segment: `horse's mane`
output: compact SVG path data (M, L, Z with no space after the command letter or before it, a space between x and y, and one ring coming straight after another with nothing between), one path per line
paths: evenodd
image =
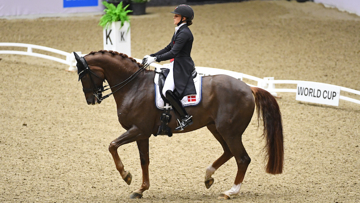
M110 53L112 56L117 55L121 56L122 58L129 59L133 62L137 64L139 66L137 67L142 67L143 65L139 63L133 58L128 56L128 55L122 53L116 52L118 51L104 50L100 50L96 52L93 51L86 55L86 56L91 55L96 55L94 54L99 53L103 54L106 53Z

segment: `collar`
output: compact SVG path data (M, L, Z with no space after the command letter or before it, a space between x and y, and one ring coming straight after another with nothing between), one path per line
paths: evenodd
M178 30L179 30L181 26L185 25L186 23L185 22L179 25L180 26L175 27L175 34L176 34Z

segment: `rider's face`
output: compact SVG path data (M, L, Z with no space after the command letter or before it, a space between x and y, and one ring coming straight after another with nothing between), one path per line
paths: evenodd
M174 25L177 25L181 20L181 15L175 14L173 18L174 20Z

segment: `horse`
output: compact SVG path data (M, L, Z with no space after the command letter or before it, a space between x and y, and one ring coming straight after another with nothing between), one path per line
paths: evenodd
M251 120L256 107L259 126L262 117L263 135L266 141L265 148L265 156L267 160L266 172L272 174L282 174L284 157L283 138L283 131L281 113L276 99L268 91L255 87L251 87L242 81L226 75L203 76L202 100L197 106L185 107L189 114L193 116L193 123L178 134L196 130L206 126L223 148L224 153L205 170L205 187L210 188L214 182L212 176L216 170L231 158L235 158L238 170L233 185L230 190L220 193L219 198L228 199L238 194L246 172L251 160L242 143L242 135ZM156 72L146 68L143 64L137 63L136 60L124 54L113 51L100 50L96 52L91 52L83 57L79 57L74 51L77 64L79 78L82 84L86 101L88 105L100 104L102 100L112 94L116 102L118 121L126 132L111 142L108 149L113 158L116 168L125 182L130 185L133 177L130 172L126 171L117 150L120 146L136 141L140 156L142 172L142 183L139 189L135 191L129 197L133 199L143 197L143 193L150 188L149 171L149 139L151 135L156 135L160 122L161 110L157 109L154 103L155 97L154 77ZM103 85L106 80L112 93L104 96L102 94L105 90ZM176 128L176 120L172 118L168 124L172 131ZM175 113L171 111L171 116L175 119Z

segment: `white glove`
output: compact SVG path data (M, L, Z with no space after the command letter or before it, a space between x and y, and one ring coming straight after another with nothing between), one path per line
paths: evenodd
M147 59L145 63L147 64L145 65L149 65L155 61L156 61L156 57L152 57L150 56L148 57L147 58Z
M145 55L142 60L142 63L144 66L150 56L149 55Z

